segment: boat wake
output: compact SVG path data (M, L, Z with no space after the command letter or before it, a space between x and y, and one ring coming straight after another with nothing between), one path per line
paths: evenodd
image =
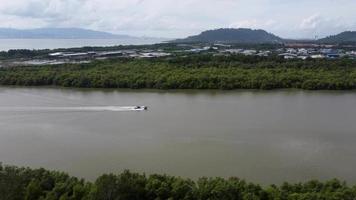
M114 112L141 111L145 111L144 106L93 106L65 107L41 107L37 106L39 107L0 107L0 111L17 111L21 112L34 111L32 112L41 111L62 111L66 112L75 111L86 111L91 112L110 111Z

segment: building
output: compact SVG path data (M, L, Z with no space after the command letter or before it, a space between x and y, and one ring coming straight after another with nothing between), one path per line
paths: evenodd
M314 59L321 59L325 58L325 55L321 54L317 54L309 56Z
M284 53L277 55L280 56L284 58L285 59L294 59L298 57L298 55L297 54L289 53Z

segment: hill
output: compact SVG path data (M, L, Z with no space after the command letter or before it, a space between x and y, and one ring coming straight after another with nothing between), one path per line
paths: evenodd
M323 43L333 44L342 43L356 43L356 31L346 31L339 34L331 36L325 37L327 38L319 39L318 42Z
M18 29L4 28L0 28L0 39L113 39L134 38L126 35L117 35L105 32L91 30L78 28L50 28L28 29Z
M254 44L259 43L280 43L284 41L279 37L267 32L263 30L255 30L242 28L236 29L232 29L222 28L224 29L209 30L205 31L198 35L192 36L182 39L174 40L173 42L181 43L182 42L212 42L235 43L250 43Z

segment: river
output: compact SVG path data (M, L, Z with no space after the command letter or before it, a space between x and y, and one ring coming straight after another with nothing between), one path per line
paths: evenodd
M45 168L64 171L74 175L92 180L102 173L117 172L127 169L137 172L162 173L192 178L207 176L211 177L220 176L226 177L235 176L262 184L303 181L314 179L324 179L338 178L356 184L356 91L341 92L289 90L271 91L166 91L144 90L106 90L82 89L0 87L0 162L13 165ZM129 108L136 105L148 105L148 111L134 111Z

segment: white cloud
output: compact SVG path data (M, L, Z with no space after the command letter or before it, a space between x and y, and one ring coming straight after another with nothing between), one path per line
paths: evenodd
M356 5L356 1L352 0L305 0L293 1L271 0L181 0L177 2L177 0L0 0L0 27L28 28L45 27L77 27L121 33L140 35L170 37L181 37L208 29L224 27L245 27L257 29L263 29L283 36L294 37L308 34L316 30L326 34L334 31L338 28L356 29L356 19L354 9Z
M240 21L230 24L229 28L246 28L259 29L263 29L270 28L277 24L277 22L276 21L271 19L269 20L264 20L252 19L250 20L244 20Z
M297 32L298 32L305 37L309 36L323 37L327 35L340 33L339 32L341 31L350 30L355 30L356 26L354 25L352 21L345 20L344 18L340 17L332 17L334 18L324 16L319 14L314 14L312 15L307 17L301 20L300 24L299 24L293 29Z
M315 14L302 20L301 24L298 26L302 29L313 29L317 28L320 23L322 23L322 19L320 15L319 14Z

